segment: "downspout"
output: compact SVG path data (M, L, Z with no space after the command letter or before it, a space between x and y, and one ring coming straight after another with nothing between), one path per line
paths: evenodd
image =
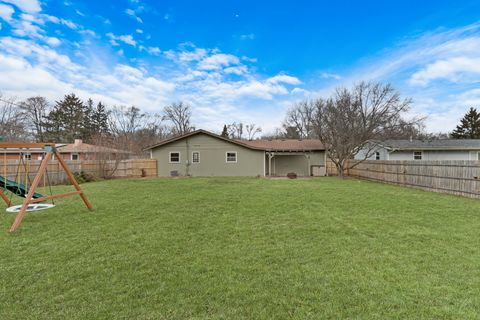
M185 139L186 147L186 152L185 169L185 175L188 176L190 175L190 148L189 139L187 138Z

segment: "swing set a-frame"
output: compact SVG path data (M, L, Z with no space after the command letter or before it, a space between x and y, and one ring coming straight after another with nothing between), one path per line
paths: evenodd
M10 232L14 232L20 225L26 213L27 212L48 209L55 206L44 202L58 198L62 198L79 195L86 206L90 210L94 208L77 182L73 174L66 163L58 152L53 143L0 143L0 150L3 150L4 160L4 168L3 173L0 173L0 196L7 205L7 211L17 213L15 220L10 228ZM57 160L70 182L74 187L76 191L58 194L51 194L47 196L38 193L37 190L43 179L45 187L47 180L50 188L50 183L48 175L48 164L53 158ZM26 154L31 150L42 153L42 159L38 168L32 181L29 180L29 160L24 160L24 154ZM17 174L14 181L7 179L7 152L12 151L19 154ZM7 197L6 192L20 197L24 197L23 204L16 206L12 206L11 198ZM25 181L18 181L20 165L23 164L23 170L25 174Z

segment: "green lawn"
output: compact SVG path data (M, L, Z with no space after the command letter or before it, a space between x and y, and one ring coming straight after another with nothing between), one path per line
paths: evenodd
M0 319L469 319L480 318L480 201L369 182L331 178L304 180L274 180L239 178L193 178L185 179L115 180L82 185L96 208L92 213L85 210L79 198L60 199L55 209L27 215L18 231L12 235L7 232L14 216L0 212Z

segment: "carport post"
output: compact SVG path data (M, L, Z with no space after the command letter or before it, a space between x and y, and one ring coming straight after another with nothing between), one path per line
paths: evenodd
M271 161L273 157L273 155L270 151L268 154L269 160L269 177L273 176L272 175L272 161Z

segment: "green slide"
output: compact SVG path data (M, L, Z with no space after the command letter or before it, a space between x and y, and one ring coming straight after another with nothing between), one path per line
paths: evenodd
M19 184L13 181L7 179L1 176L0 177L0 188L7 190L20 197L26 197L28 193L28 191L23 184ZM39 198L43 197L43 195L38 193L34 193L33 198Z

